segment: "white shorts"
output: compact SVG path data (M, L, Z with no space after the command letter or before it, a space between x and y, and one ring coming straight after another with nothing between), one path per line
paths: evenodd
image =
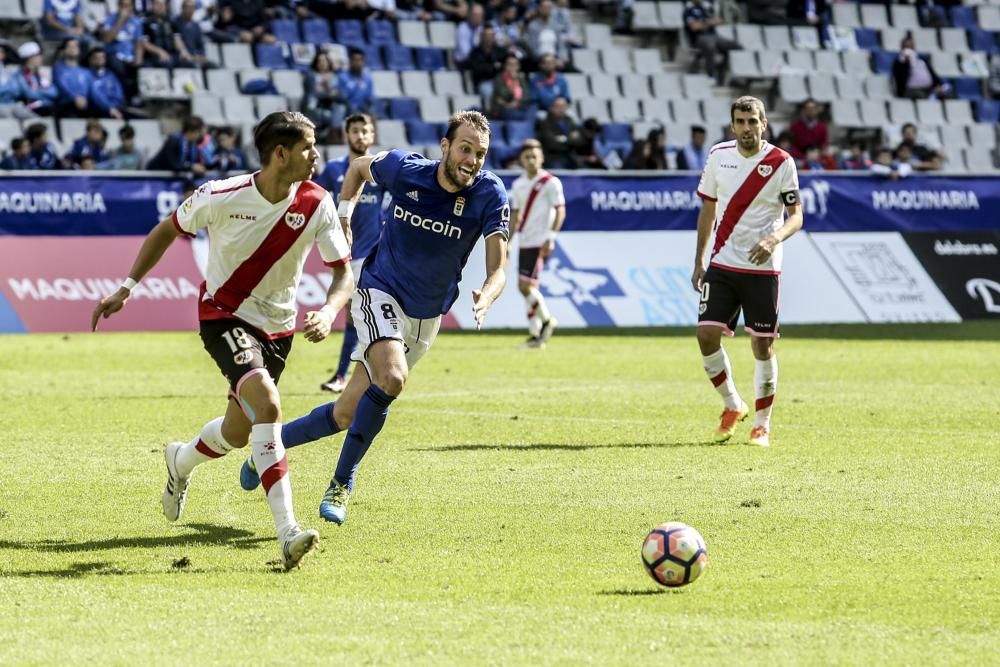
M428 319L417 319L408 317L393 297L382 291L375 289L357 289L353 295L351 305L351 314L359 339L351 359L363 363L371 378L372 370L367 359L367 350L376 341L388 339L398 340L403 343L408 369L412 368L429 350L438 333L441 322L441 316Z

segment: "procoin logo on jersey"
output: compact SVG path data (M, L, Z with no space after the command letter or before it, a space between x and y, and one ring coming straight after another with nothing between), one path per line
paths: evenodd
M465 204L465 197L457 197L454 205L453 214L460 217L463 213Z
M288 226L294 230L298 229L304 225L306 221L305 215L301 213L296 213L288 212L285 216L285 221Z
M398 220L426 230L452 238L462 239L462 229L447 222L443 222L420 216L409 211L396 204L393 210L393 217Z

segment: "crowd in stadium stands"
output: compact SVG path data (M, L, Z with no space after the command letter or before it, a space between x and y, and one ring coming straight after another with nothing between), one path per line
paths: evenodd
M445 56L464 73L485 110L496 120L511 126L489 160L494 167L510 165L517 143L533 136L543 143L547 166L558 169L702 169L710 145L724 138L724 122L690 124L690 136L668 136L665 127L653 127L634 137L592 117L577 117L567 73L575 73L573 50L584 45L571 20L570 0L321 0L112 0L104 17L89 17L85 0L45 0L35 38L0 50L0 118L20 119L24 135L12 138L0 167L7 169L164 169L202 178L254 167L253 155L244 155L239 145L248 142L246 123L222 125L218 117L209 125L193 114L154 151L138 148L132 122L160 114L139 92L140 68L213 70L222 64L211 61L212 44L252 44L260 67L267 69L262 54L275 53L285 63L307 29L319 35L303 67L301 108L318 126L320 140L342 143L340 128L346 115L359 111L421 120L414 100L378 98L369 59L393 59L396 42L394 21L453 21L455 47ZM866 171L894 178L947 166L944 154L918 141L916 124L903 124L898 145L885 146L883 137L848 133L840 146L832 141L827 105L808 98L799 107L798 115L770 139L793 154L801 169ZM680 21L681 45L691 50L692 68L726 84L733 52L744 48L722 31L737 10L752 22L814 27L818 44L834 43L833 3L826 0L749 0L737 9L734 1L687 0ZM887 70L898 98L920 100L956 97L950 79L939 75L927 54L916 50L913 35L906 33ZM59 156L48 134L52 125L33 121L44 117L88 119L82 137L60 137L71 148ZM959 0L915 0L922 26L950 26ZM982 99L1000 98L1000 45L990 32L994 47ZM644 0L619 0L615 32L631 33L632 19ZM278 93L271 79L241 81L239 93L249 95ZM114 149L108 151L108 129L98 119L116 120ZM50 54L51 70L42 66L45 54Z

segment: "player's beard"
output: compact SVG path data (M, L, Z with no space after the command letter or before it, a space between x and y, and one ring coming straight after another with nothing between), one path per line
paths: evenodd
M471 183L476 174L475 170L468 178L459 172L457 164L452 161L450 154L445 160L445 175L452 184L459 188L465 188Z
M352 141L348 138L349 147L352 152L357 155L361 156L365 155L370 147L370 144L366 144L364 140L360 139Z
M751 134L750 136L744 135L739 138L740 147L745 151L757 151L760 145L760 136Z

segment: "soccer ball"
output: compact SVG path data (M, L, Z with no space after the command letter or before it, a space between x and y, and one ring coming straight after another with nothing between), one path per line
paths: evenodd
M694 528L679 522L666 522L657 526L647 535L642 548L642 560L648 573L659 584L670 587L678 587L686 585L697 579L707 566L707 549L703 538Z

